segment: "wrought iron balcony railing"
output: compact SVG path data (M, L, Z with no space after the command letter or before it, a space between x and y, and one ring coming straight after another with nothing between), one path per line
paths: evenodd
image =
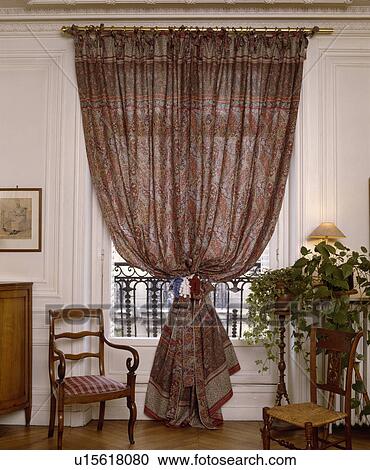
M166 320L172 299L170 291L170 280L154 278L148 273L132 267L124 262L115 262L113 274L113 306L112 317L114 329L113 334L119 337L158 337ZM259 261L247 274L228 282L214 283L213 301L219 316L229 336L236 339L242 337L243 332L247 325L248 308L245 301L248 294L250 282L261 270L261 265Z

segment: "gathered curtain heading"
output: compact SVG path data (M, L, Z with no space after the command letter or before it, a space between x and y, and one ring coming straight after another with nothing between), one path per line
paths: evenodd
M301 30L288 32L260 33L221 29L222 30L193 31L185 29L170 30L166 32L159 32L154 29L151 31L138 29L131 31L118 30L104 31L97 29L82 31L72 27L71 32L75 39L76 54L83 57L106 59L123 56L133 59L143 58L149 51L154 54L154 58L160 58L164 54L175 52L183 54L182 59L194 59L194 48L198 49L198 59L202 60L219 57L231 52L244 57L259 58L263 57L276 59L306 57L308 34Z
M291 157L302 79L302 74L308 39L303 31L256 34L252 32L171 30L167 32L147 31L80 31L72 29L75 45L77 75L89 166L103 215L118 253L130 264L160 277L185 276L194 273L212 280L227 280L246 272L259 258L273 233L282 203Z

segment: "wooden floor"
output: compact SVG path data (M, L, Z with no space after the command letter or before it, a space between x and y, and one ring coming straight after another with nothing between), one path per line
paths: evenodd
M96 430L97 421L92 421L87 426L76 428L65 428L64 437L64 449L106 449L173 450L178 449L182 450L251 449L261 449L260 430L260 423L254 422L225 422L221 429L213 431L203 429L191 428L174 429L153 421L138 421L135 434L136 440L135 445L129 446L127 438L127 423L122 421L106 421L102 432ZM47 428L43 426L32 426L28 428L21 426L14 426L0 425L0 449L55 449L56 439L47 439ZM359 431L353 430L353 449L370 449L370 431ZM299 437L294 439L297 445L301 445L302 441ZM276 445L271 448L282 449Z

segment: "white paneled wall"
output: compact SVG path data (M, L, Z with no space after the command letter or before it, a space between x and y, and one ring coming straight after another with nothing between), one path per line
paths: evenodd
M87 301L90 291L91 229L90 225L91 199L91 190L84 148L73 58L73 44L56 33L43 35L2 33L0 37L0 163L0 187L41 187L43 191L43 245L41 253L0 253L0 279L4 281L33 281L33 424L46 424L49 404L48 353L48 325L46 312L50 305L60 305ZM19 412L2 417L0 423L24 423L23 413ZM75 416L69 413L66 420L73 420ZM79 410L77 419L81 420Z
M311 244L304 239L322 221L334 221L347 237L343 242L352 249L359 250L361 245L369 247L369 221L370 217L369 198L370 154L370 30L333 36L323 36L311 41L305 69L302 100L296 140L296 153L290 178L290 259L292 263L297 256L297 249L302 243ZM293 399L308 400L309 390L303 366L292 353L290 360L290 389Z
M0 187L43 187L43 248L41 253L0 253L0 280L34 281L33 406L33 424L47 424L49 392L47 358L48 328L45 310L49 304L98 303L109 298L109 244L96 201L91 189L85 153L73 59L73 44L71 39L60 35L57 26L53 32L33 25L27 30L7 27L7 32L0 32ZM295 149L288 190L278 232L279 259L281 265L294 261L309 232L324 219L333 220L348 236L346 243L355 248L362 244L368 245L369 235L368 180L370 174L370 30L335 36L318 36L311 40L305 73ZM226 419L259 419L261 407L272 403L274 398L276 374L258 375L254 361L262 352L262 348L252 348L236 342L236 349L243 369L233 377L234 396L224 409ZM140 351L141 363L138 375L138 417L143 418L142 407L156 343L130 340ZM295 399L304 398L306 386L303 372L291 356L289 381L291 394ZM106 370L114 377L120 378L124 365L123 357L116 352L108 352ZM80 425L92 417L91 409L74 407L67 415L67 424ZM125 415L125 406L117 401L107 407L107 417L118 418ZM1 417L0 423L23 424L24 417L22 412ZM76 368L74 375L85 370Z

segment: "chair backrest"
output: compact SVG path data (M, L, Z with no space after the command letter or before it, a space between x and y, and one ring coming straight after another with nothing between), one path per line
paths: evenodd
M72 339L70 340L80 339L86 337L99 337L99 348L98 352L83 352L75 354L64 354L66 359L73 361L91 357L99 359L99 369L100 375L104 375L104 323L103 314L101 309L97 309L79 308L74 308L55 310L49 310L50 331L49 342L49 367L50 377L53 382L55 382L54 363L59 357L54 353L55 348L60 349L57 344L57 340L62 339ZM56 334L55 331L55 323L62 320L71 324L88 318L96 318L98 321L98 330L85 330L76 332L68 331Z
M362 332L357 333L345 332L316 327L312 327L310 337L310 380L311 384L310 388L311 402L317 403L317 389L329 392L329 401L328 406L332 407L334 403L334 396L339 395L344 396L345 402L345 412L350 413L351 407L351 400L352 380L357 346L362 336ZM322 353L326 359L327 367L323 383L318 383L317 378L317 354ZM343 376L344 369L346 369L345 379Z

